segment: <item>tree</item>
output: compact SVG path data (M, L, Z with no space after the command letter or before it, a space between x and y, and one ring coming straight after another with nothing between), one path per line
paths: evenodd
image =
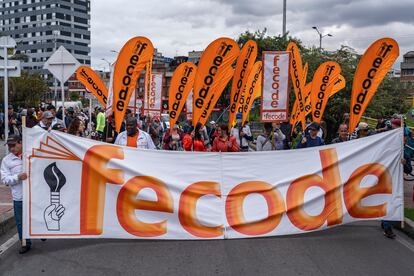
M48 89L46 82L42 79L40 75L34 73L33 75L23 71L21 77L15 78L9 78L9 102L14 105L19 106L26 107L30 107L37 106L40 102L43 95ZM1 91L3 91L4 80L2 79L1 84L0 82ZM3 94L1 94L1 101L3 101Z
M71 92L69 96L71 101L78 101L79 99L80 98L78 93L76 92Z
M350 109L350 103L352 88L352 81L361 56L353 49L347 46L341 46L337 51L328 51L314 47L305 47L300 40L294 37L270 36L266 35L266 28L262 31L257 31L253 33L249 31L240 34L236 40L241 47L250 39L256 41L258 48L258 60L261 60L263 51L285 51L289 41L295 41L298 46L302 56L303 64L308 63L307 83L311 82L313 76L319 65L326 61L335 61L341 66L342 74L345 78L347 82L345 88L334 96L330 98L323 118L326 122L328 127L328 141L332 139L336 134L337 129L342 120L343 113L348 113ZM406 113L409 108L406 99L407 96L401 88L398 80L392 79L387 76L383 81L368 107L364 115L367 116L374 116L379 113L385 116L389 116L395 113ZM295 96L292 88L290 94L290 107L291 109L295 100Z

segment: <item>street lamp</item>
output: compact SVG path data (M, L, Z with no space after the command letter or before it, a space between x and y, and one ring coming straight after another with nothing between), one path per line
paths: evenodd
M322 38L327 36L331 37L334 35L328 34L330 33L323 35L316 26L311 27L316 30L319 36L320 42L320 44L319 49L322 50Z

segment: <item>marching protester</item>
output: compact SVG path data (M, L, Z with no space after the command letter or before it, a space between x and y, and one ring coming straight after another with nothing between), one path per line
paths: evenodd
M118 133L116 130L114 117L113 115L109 117L108 116L107 124L106 122L103 134L103 140L104 142L114 144L116 139L118 135ZM121 133L124 129L121 125Z
M338 133L338 137L337 137L332 140L332 144L339 143L347 141L349 141L350 137L348 133L348 125L344 124L342 124L339 126Z
M97 109L96 124L96 131L98 134L101 139L102 139L105 126L105 115L102 108L100 107L97 108Z
M38 124L38 121L35 115L34 116L35 112L33 108L29 108L27 111L26 126L26 127L31 128Z
M51 129L53 122L55 118L52 112L50 111L46 111L44 112L43 112L41 120L39 122L36 126L37 127L39 127L47 131ZM63 125L63 122L56 122L55 124Z
M387 125L386 122L387 121L383 118L382 114L378 114L377 117L377 124L375 128L375 132L378 133L386 131L390 129Z
M274 133L272 123L268 122L264 123L264 135L260 135L257 137L256 144L256 150L259 151L269 151L276 150L275 140L274 137Z
M64 127L68 127L67 126L63 121L63 120L57 117L56 109L55 106L51 105L50 105L46 107L47 111L51 112L53 116L53 122L52 120L51 126L53 126L57 123L59 123L66 126Z
M287 120L286 122L282 122L280 125L280 129L285 136L284 144L284 148L285 150L290 149L292 148L293 138L295 138L297 135L297 130L292 125L289 121L290 119L290 115L288 115ZM292 129L293 127L293 131Z
M120 133L115 140L115 144L123 146L127 146L142 149L157 149L150 135L146 132L138 129L137 120L132 117L126 119L126 130Z
M167 129L167 130L164 135L163 143L164 143L163 149L165 150L182 151L183 149L183 140L184 134L181 129L179 129L178 125L174 125L172 129Z
M218 137L214 139L213 144L212 151L215 152L238 152L240 149L235 137L231 136L229 136L229 131L228 126L227 124L223 124L218 127Z
M18 135L12 135L8 137L6 144L10 153L3 158L1 165L1 179L4 184L11 187L13 202L14 215L16 224L18 231L19 239L21 242L21 246L19 252L20 254L24 254L31 249L31 240L25 240L25 243L22 239L22 226L23 204L23 196L22 181L27 179L27 174L22 171L23 164L22 161L22 138Z
M234 126L231 130L230 135L235 137L237 142L238 143L240 147L240 151L245 152L249 151L249 141L252 141L253 139L250 128L247 124L243 126L242 121L242 115L241 113L237 113L236 118L236 126Z
M372 135L373 133L374 132L370 131L369 126L368 124L364 122L360 122L355 130L351 135L351 140L362 138Z
M325 144L322 138L317 135L320 128L319 124L315 122L312 122L307 128L309 131L309 133L305 133L299 142L297 146L297 148L304 148L315 147L325 145Z
M203 152L207 151L202 136L203 131L201 123L197 123L195 129L191 128L189 131L191 130L191 132L186 134L184 138L183 139L183 146L185 151L196 151Z
M274 131L274 137L275 141L274 142L276 151L277 150L283 150L285 145L285 141L286 137L281 130L281 126L280 122L276 122L272 124Z
M84 122L80 119L76 117L71 122L68 128L67 133L70 134L80 137L84 137L83 136L85 130L85 126Z

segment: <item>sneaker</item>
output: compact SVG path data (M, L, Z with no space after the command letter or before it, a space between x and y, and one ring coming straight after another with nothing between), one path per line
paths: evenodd
M25 245L27 246L22 246L19 251L19 254L24 254L30 250L31 248L31 246Z
M41 239L42 242L44 242L48 239Z
M396 236L391 229L387 229L389 230L385 230L384 233L384 234L387 238L394 239Z

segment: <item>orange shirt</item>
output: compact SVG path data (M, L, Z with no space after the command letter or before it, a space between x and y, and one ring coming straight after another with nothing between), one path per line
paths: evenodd
M127 146L132 147L138 148L137 147L137 142L138 136L138 132L133 136L132 137L127 135Z

